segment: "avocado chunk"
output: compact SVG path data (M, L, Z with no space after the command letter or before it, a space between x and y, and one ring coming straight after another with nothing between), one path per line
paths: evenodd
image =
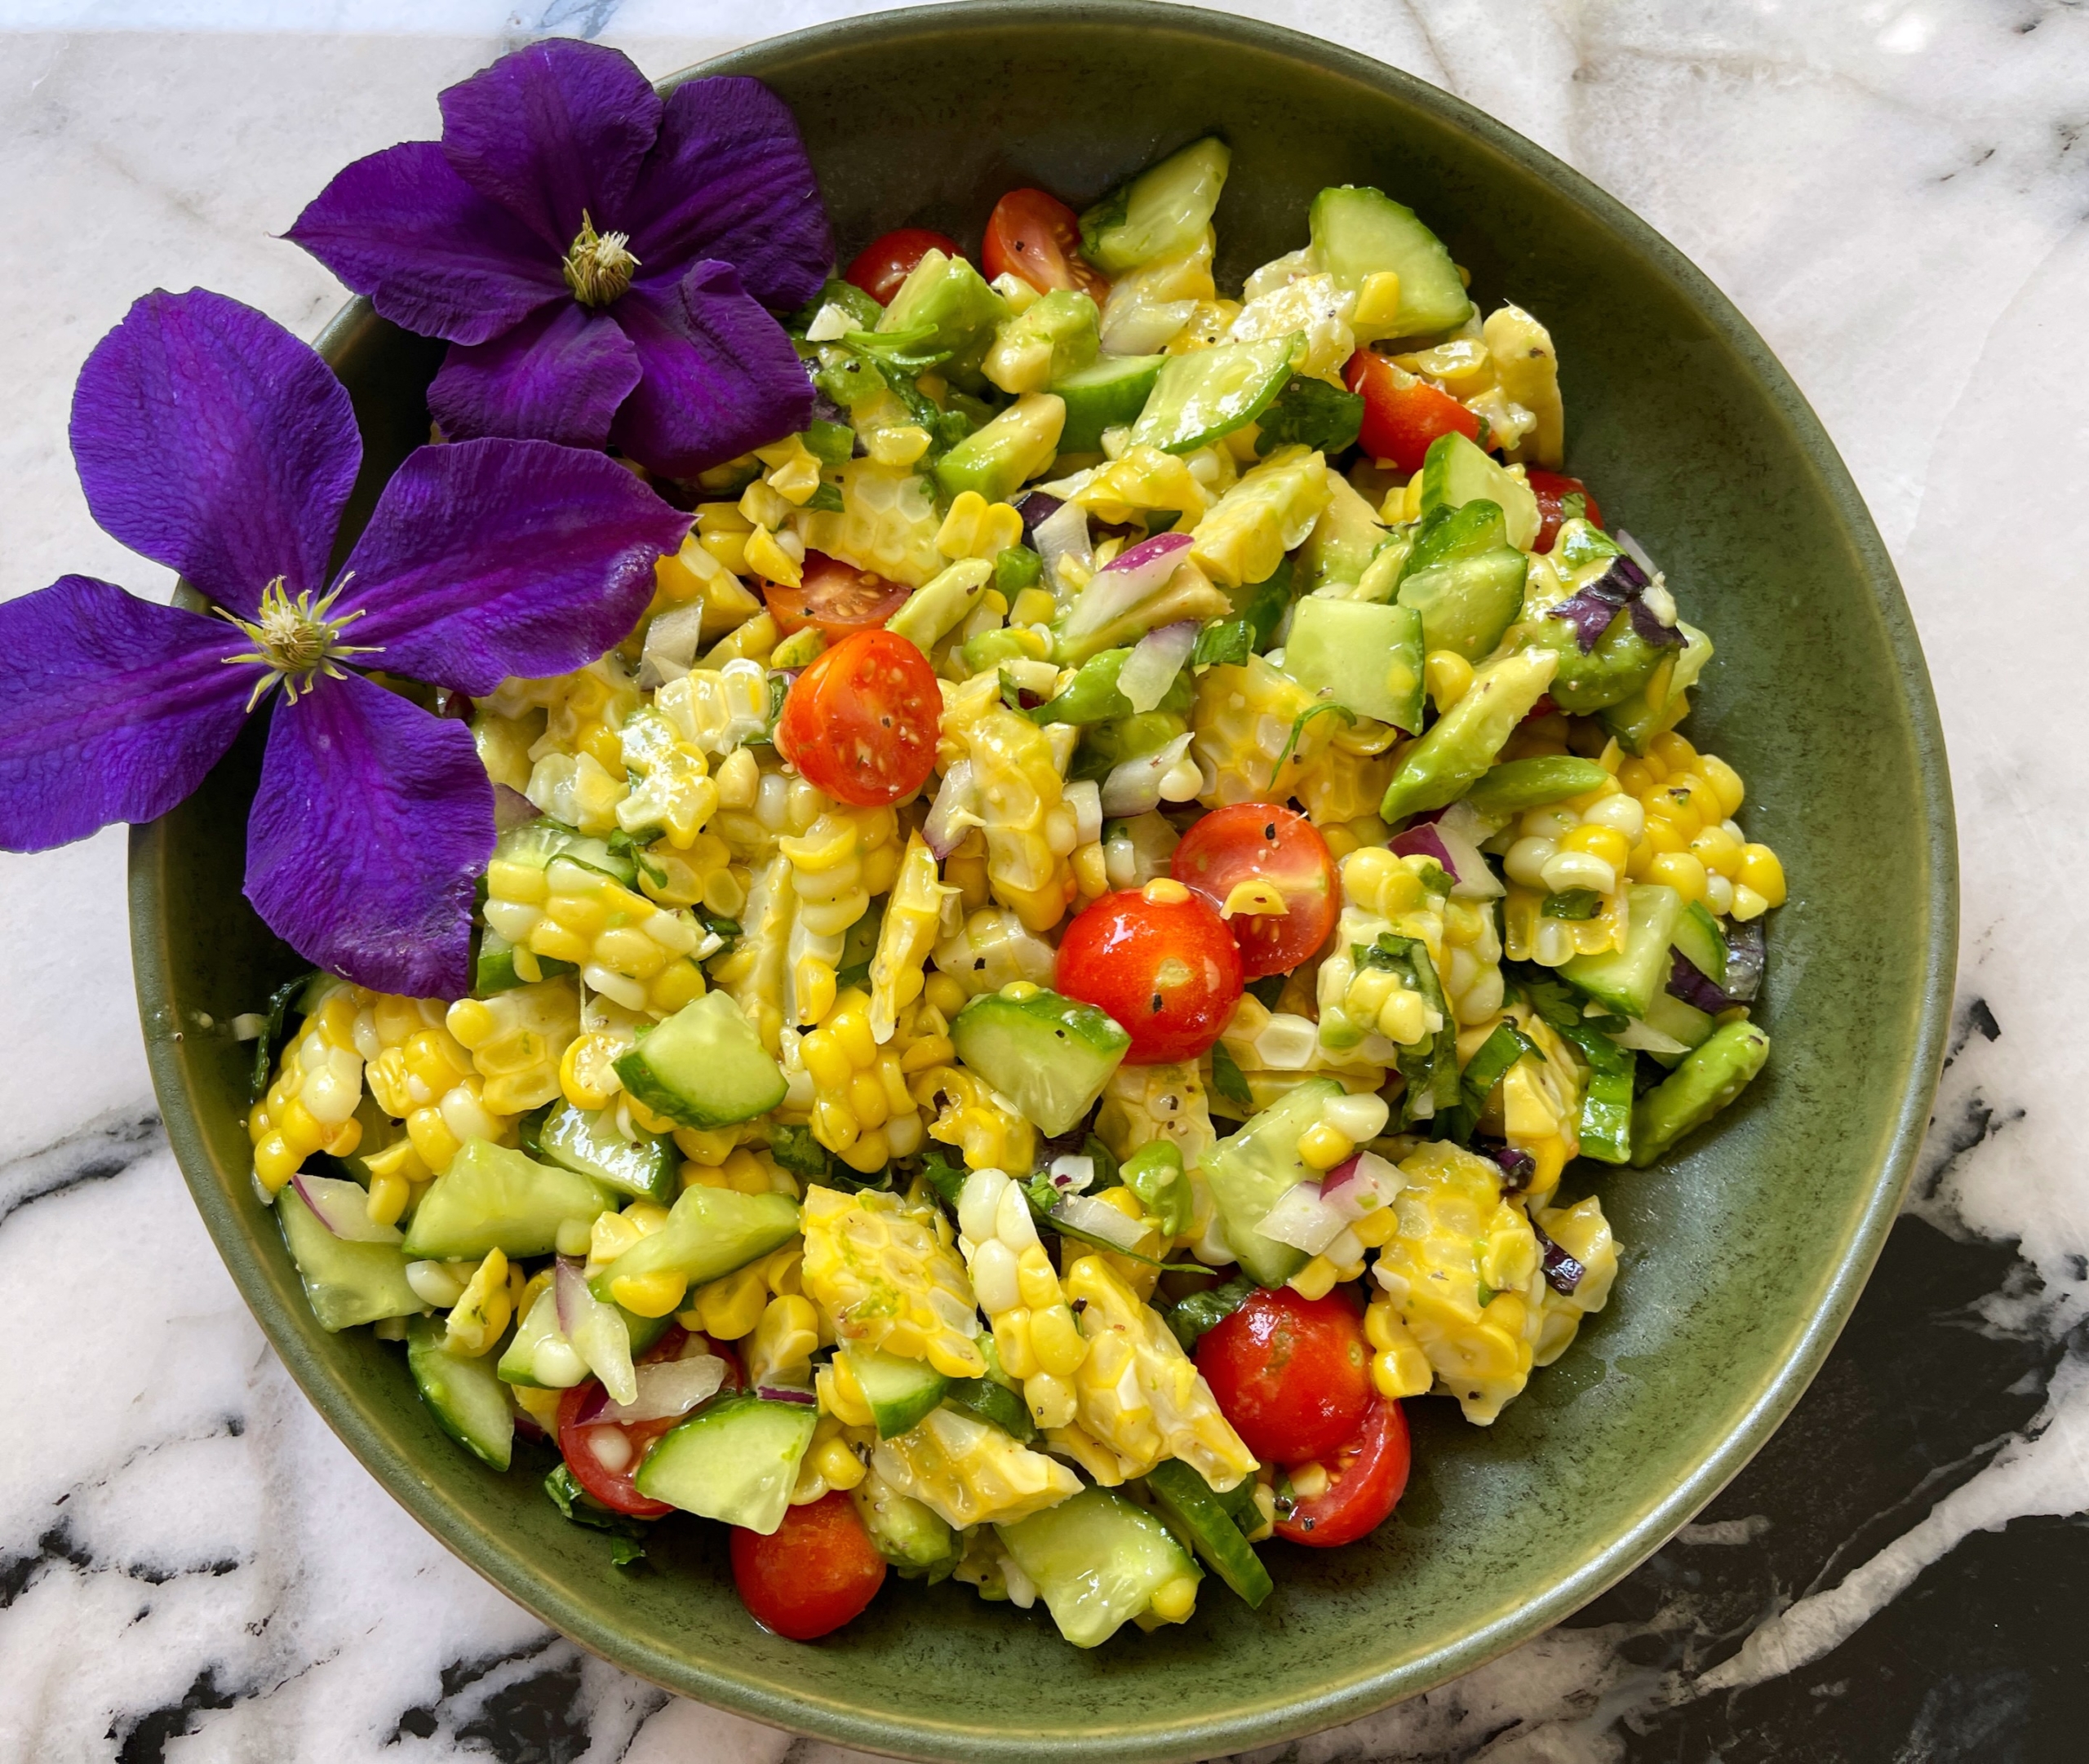
M1634 1111L1631 1162L1640 1168L1650 1163L1734 1101L1764 1066L1770 1046L1767 1034L1750 1021L1735 1021L1723 1025L1681 1062L1665 1079L1640 1098Z
M942 1579L961 1558L962 1550L952 1527L924 1504L898 1491L872 1468L849 1493L876 1549L905 1578Z
M510 1466L514 1430L514 1410L490 1358L453 1354L445 1349L446 1325L432 1319L419 1316L408 1325L407 1350L409 1369L421 1397L444 1429L492 1469L504 1471Z
M1001 323L982 367L987 379L1012 395L1042 391L1091 366L1098 353L1099 312L1092 297L1079 290L1062 289L1047 292L1022 312Z
M1415 814L1453 802L1491 769L1502 747L1548 688L1557 660L1550 652L1533 649L1505 656L1479 668L1466 692L1400 759L1382 803L1381 817L1395 826Z
M1105 430L1133 424L1144 408L1166 357L1157 355L1107 357L1052 383L1048 389L1062 398L1067 410L1058 450L1064 453L1089 453L1100 450Z
M1496 818L1519 813L1529 808L1585 794L1601 787L1609 774L1596 760L1559 755L1516 760L1494 766L1469 791L1466 800L1480 815Z
M1093 1106L1131 1044L1129 1034L1103 1011L1047 989L1025 991L1026 982L1017 982L1002 991L976 996L964 1007L950 1028L951 1040L965 1064L1018 1104L1027 1118L1048 1137L1066 1132Z
M1311 594L1332 585L1355 585L1361 581L1367 566L1391 537L1368 502L1339 475L1330 475L1328 501L1306 540L1299 561L1304 570L1304 592Z
M878 318L874 336L920 335L908 352L943 356L945 372L962 375L976 373L999 326L1010 317L1008 304L966 259L933 250L925 255Z
M953 498L969 489L991 503L1005 501L1029 479L1044 471L1057 454L1067 409L1062 400L1050 392L1030 392L1022 397L944 454L934 468L937 481L944 495Z

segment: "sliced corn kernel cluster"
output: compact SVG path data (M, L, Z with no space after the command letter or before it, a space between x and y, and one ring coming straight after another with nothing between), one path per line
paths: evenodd
M1096 1132L1120 1162L1147 1143L1164 1137L1179 1147L1186 1169L1193 1169L1217 1140L1209 1113L1208 1096L1197 1066L1192 1062L1138 1066L1120 1065L1107 1080L1096 1118Z
M1582 1273L1572 1293L1562 1293L1547 1283L1543 1291L1541 1333L1534 1354L1534 1366L1549 1366L1571 1345L1582 1318L1603 1310L1617 1273L1618 1248L1597 1197L1589 1196L1569 1208L1540 1210L1534 1217L1537 1228L1581 1265Z
M874 1038L882 1044L894 1037L901 1011L925 994L924 966L934 947L942 927L946 903L953 900L956 891L942 884L934 855L918 832L910 834L889 897L872 964L870 1021Z
M471 1053L472 1065L482 1080L482 1101L496 1114L517 1115L560 1096L561 1061L579 1034L579 993L570 977L561 977L505 991L487 999L461 999L450 1007L445 1021L453 1037Z
M1479 1050L1498 1023L1507 1022L1537 1045L1540 1054L1519 1058L1504 1075L1480 1118L1484 1129L1504 1137L1511 1147L1530 1154L1535 1166L1522 1196L1526 1205L1543 1200L1555 1190L1566 1163L1578 1154L1582 1081L1580 1061L1553 1028L1522 1001L1509 1004L1497 1018L1461 1030L1458 1053L1461 1066Z
M790 516L792 528L805 545L910 587L920 587L941 570L947 560L936 544L942 526L928 481L908 468L912 460L884 462L874 458L847 462L836 471L844 507L839 513L801 508ZM930 437L916 428L923 451Z
M896 1048L879 1047L871 1027L869 998L853 986L840 993L820 1024L798 1043L797 1054L816 1089L809 1120L814 1139L854 1168L866 1172L881 1168L895 1156L907 1156L920 1148L923 1125Z
M974 796L986 844L987 878L995 898L1014 911L1025 927L1036 933L1058 924L1077 889L1069 861L1080 841L1076 811L1064 800L1062 754L1050 732L1002 705L997 678L990 675L947 689L942 739L958 744L972 765Z
M1023 1191L1000 1169L978 1169L968 1177L959 1197L960 1249L965 1257L975 1294L990 1323L1003 1369L1022 1383L1026 1403L1040 1428L1065 1426L1075 1419L1076 1393L1071 1381L1088 1352L1055 1270L1039 1239Z
M865 1456L876 1435L864 1429L847 1427L834 1416L823 1415L800 1464L798 1477L787 1500L793 1506L809 1505L833 1491L854 1489L869 1474Z
M801 1220L805 1243L801 1274L804 1291L823 1312L838 1341L929 1363L947 1377L983 1376L987 1366L974 1339L978 1322L974 1299L962 1264L927 1223L895 1196L869 1191L850 1196L815 1185L806 1192Z
M683 738L675 724L656 710L646 708L634 711L623 725L620 736L624 766L637 782L616 808L617 823L627 834L663 838L676 850L688 850L719 806L718 788L710 777L705 754L694 742Z
M269 1194L279 1191L316 1151L344 1157L356 1152L364 1136L356 1115L362 1098L365 1059L354 1034L359 1011L356 990L341 982L308 1015L298 1036L284 1048L276 1078L263 1101L249 1113L249 1128L257 1179Z
M732 951L715 964L712 972L716 982L732 997L773 1055L781 1051L786 999L786 964L795 909L789 859L776 854L755 871L740 920L741 934Z
M1633 880L1663 884L1676 889L1688 902L1701 902L1714 915L1748 921L1785 902L1787 885L1781 861L1769 846L1746 840L1734 818L1744 800L1745 786L1735 769L1714 756L1701 754L1683 737L1672 731L1654 737L1644 756L1621 760L1615 776L1621 791L1643 809L1643 830L1629 853L1626 869Z
M872 896L889 893L896 878L902 854L896 816L890 808L851 809L838 805L824 811L801 835L787 835L778 840L778 850L791 861L800 922L814 936L838 936L864 915Z
M357 1038L369 1053L365 1075L371 1096L384 1113L405 1121L407 1137L365 1160L371 1173L372 1209L397 1198L402 1208L407 1193L403 1186L445 1172L465 1140L477 1138L499 1141L508 1131L508 1118L490 1109L483 1098L483 1082L468 1051L446 1026L446 1008L437 1002L379 995L368 1007L367 1036L359 1013Z
M770 725L770 700L766 671L757 661L735 658L715 669L699 668L660 687L654 697L654 708L672 725L677 738L705 754L722 760L738 751L744 742L764 734ZM727 787L721 772L717 787L723 802Z
M1072 1469L1022 1445L997 1427L946 1405L934 1411L915 1429L894 1439L878 1441L871 1460L878 1474L899 1492L924 1503L955 1527L1011 1522L1058 1504L1078 1491L1081 1485Z
M543 867L497 858L489 866L483 917L489 926L521 951L574 964L588 986L631 1010L663 1018L703 994L703 973L690 958L705 934L688 910L663 907L602 872L561 856Z
M933 959L939 973L953 979L968 996L1000 991L1003 986L1022 980L1049 986L1054 973L1056 955L1052 945L1031 929L1010 909L982 906L968 915L960 926L936 945Z
M929 1137L959 1148L969 1169L1031 1168L1034 1160L1035 1128L1020 1113L1004 1106L987 1085L961 1066L944 1064L924 1070L914 1079L911 1092L923 1108L935 1107L939 1110L927 1128Z
M1366 847L1351 853L1340 863L1344 902L1331 950L1315 978L1319 1011L1319 1040L1324 1049L1390 1063L1396 1047L1417 1045L1444 1026L1440 1013L1403 976L1390 969L1357 965L1353 951L1358 946L1370 948L1382 933L1412 939L1421 943L1441 982L1444 977L1443 898L1424 884L1429 859L1401 857L1382 848Z
M1211 667L1198 679L1191 751L1202 774L1203 787L1198 800L1209 809L1243 801L1284 801L1301 790L1302 779L1324 754L1331 735L1332 716L1313 716L1301 727L1299 720L1315 706L1313 695L1258 655L1243 664Z
M1426 1395L1433 1386L1435 1374L1426 1355L1401 1318L1390 1296L1382 1291L1373 1297L1366 1310L1364 1321L1366 1336L1373 1350L1372 1378L1378 1394L1389 1400Z
M1640 804L1610 780L1588 795L1529 808L1501 837L1510 839L1502 862L1509 887L1503 910L1506 946L1510 959L1557 967L1577 955L1594 955L1623 948L1629 932L1629 906L1625 889L1629 855L1642 835L1646 815ZM1552 916L1545 909L1554 895L1585 890L1600 897L1592 913L1578 920Z
M949 559L977 558L991 561L1002 551L1021 542L1023 530L1022 515L1013 505L1004 502L990 504L975 490L961 491L954 499L935 537L936 550Z

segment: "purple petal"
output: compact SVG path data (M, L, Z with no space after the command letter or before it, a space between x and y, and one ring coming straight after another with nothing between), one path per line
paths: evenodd
M471 347L453 343L428 393L429 409L446 435L456 439L499 436L557 441L578 447L599 448L605 444L615 413L641 377L638 354L614 319L605 312L592 312L569 299L543 308L498 338Z
M360 675L313 677L314 689L293 704L277 702L248 828L246 893L268 925L308 960L363 986L415 997L459 998L469 990L469 940L474 888L495 844L492 789L464 722L435 717Z
M810 418L813 389L786 334L763 308L743 291L731 265L708 261L694 268L675 299L634 288L612 310L640 353L645 376L619 413L610 437L625 454L663 476L685 478L798 431Z
M568 38L551 38L516 51L440 95L444 122L442 149L456 171L477 191L505 210L562 257L579 231L584 211L602 232L619 227L643 161L659 131L663 102L627 55L605 47Z
M67 844L115 821L149 822L187 798L231 744L244 719L246 699L261 676L255 667L226 665L228 657L251 646L246 635L226 623L140 600L103 581L70 575L45 589L0 605L0 848L30 852Z
M157 290L140 299L91 354L76 386L69 432L78 475L93 517L112 537L183 576L223 605L251 616L268 583L282 575L293 592L322 589L340 512L356 477L362 452L348 395L313 349L256 310L200 288L177 296Z
M464 182L437 142L406 142L353 162L339 172L284 236L316 257L353 290L370 298L381 315L411 331L469 345L496 337L548 302L571 299L561 269L565 245L552 250L510 215Z
M605 455L534 441L481 441L419 449L390 480L346 567L351 575L340 603L365 614L345 631L347 642L379 646L367 665L481 695L508 676L543 677L566 673L597 658L628 636L652 596L657 559L679 548L691 517L669 507L625 468Z
M835 261L832 237L818 184L793 116L781 100L756 79L734 76L688 81L668 95L657 147L647 162L626 213L642 281L657 285L678 277L699 259L717 259L734 264L744 288L765 306L787 310L803 304L819 288Z

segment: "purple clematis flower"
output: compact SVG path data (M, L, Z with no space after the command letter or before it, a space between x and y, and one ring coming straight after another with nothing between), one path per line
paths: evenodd
M610 444L663 476L685 478L805 427L813 394L788 338L767 310L798 308L821 286L832 262L832 236L811 165L788 109L758 80L728 76L687 82L663 100L620 51L568 38L521 48L441 95L442 140L404 143L349 165L304 211L287 234L397 325L451 344L429 392L429 407L448 437L528 437L597 449Z
M394 473L338 577L326 568L362 452L348 392L312 349L251 308L203 290L144 296L91 353L76 387L70 438L90 512L111 536L178 573L217 603L218 618L146 602L102 581L77 575L0 606L0 846L30 852L72 842L113 822L152 820L188 797L230 746L247 715L280 684L248 829L246 891L264 921L309 960L370 987L420 997L465 994L473 889L495 844L494 793L465 724L436 716L355 670L365 667L478 695L509 676L552 676L583 665L626 637L650 601L657 558L679 546L690 522L608 457L534 441L481 441L419 449Z

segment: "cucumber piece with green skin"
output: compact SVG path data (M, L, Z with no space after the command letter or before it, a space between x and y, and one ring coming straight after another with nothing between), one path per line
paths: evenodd
M1619 1016L1643 1020L1657 997L1664 992L1670 967L1670 948L1684 903L1681 894L1663 884L1635 884L1630 886L1628 904L1630 925L1626 950L1574 956L1558 970L1559 977Z
M880 1438L891 1438L909 1431L942 1402L949 1381L924 1363L868 1349L844 1349L840 1351L869 1406Z
M1422 469L1421 512L1425 518L1435 507L1454 508L1477 501L1489 501L1501 511L1508 543L1520 552L1529 552L1542 525L1535 495L1524 479L1499 463L1466 437L1455 432L1439 437L1429 447Z
M1710 1038L1715 1026L1713 1017L1665 991L1657 991L1642 1021L1648 1028L1682 1044L1685 1050L1693 1049ZM1665 1066L1673 1067L1685 1055L1650 1053L1649 1057Z
M419 1316L407 1326L407 1356L410 1370L420 1395L444 1429L494 1469L505 1471L510 1465L514 1432L514 1409L490 1358L452 1354L443 1347L446 1326L434 1319Z
M1025 483L1046 469L1059 450L1067 410L1063 401L1052 392L1027 393L946 453L934 468L937 483L944 496L954 498L969 489L991 503L1006 501Z
M330 1332L388 1318L418 1315L428 1307L406 1281L405 1270L408 1258L397 1243L351 1242L335 1237L303 1201L294 1187L286 1186L277 1197L276 1209L286 1246L299 1271L308 1303L322 1327Z
M1414 734L1422 727L1424 618L1408 606L1309 596L1297 602L1284 647L1284 671L1302 685L1358 714Z
M783 1101L787 1087L780 1067L730 995L713 990L643 1034L636 1046L618 1059L614 1067L625 1088L649 1110L699 1129L729 1126L767 1112Z
M965 1065L1016 1104L1038 1130L1049 1137L1067 1132L1092 1107L1130 1046L1130 1035L1111 1018L1096 1008L1040 987L1026 996L1011 997L1008 990L974 997L961 1010L950 1028L951 1043Z
M849 1492L875 1549L904 1579L942 1580L961 1558L962 1549L954 1528L925 1504L895 1490L873 1469Z
M1688 903L1677 924L1672 939L1673 947L1715 986L1724 986L1728 957L1728 944L1714 918L1701 902Z
M589 1177L622 1194L668 1204L679 1194L678 1160L671 1141L649 1136L636 1141L625 1139L615 1130L615 1110L582 1110L561 1099L538 1126L534 1133L538 1155L543 1160Z
M494 853L495 858L543 870L555 858L561 857L608 875L628 887L635 884L638 868L634 857L613 853L605 840L581 834L574 829L546 816L511 829L499 838Z
M613 1302L615 1282L668 1271L680 1274L694 1287L720 1279L782 1246L798 1230L798 1204L787 1195L774 1193L748 1195L734 1190L698 1185L684 1190L670 1210L667 1221L597 1271L589 1281L590 1290L601 1302Z
M1259 1607L1274 1589L1272 1579L1217 1495L1194 1468L1171 1458L1157 1465L1144 1478L1164 1518L1213 1571L1252 1608ZM1243 1479L1251 1487L1253 1478Z
M1061 453L1089 453L1100 450L1104 430L1133 424L1146 405L1163 364L1168 358L1161 355L1107 357L1051 384L1048 389L1063 401L1066 414L1058 445Z
M1639 1099L1634 1115L1632 1163L1641 1168L1648 1164L1732 1101L1762 1069L1770 1048L1767 1034L1750 1021L1736 1021L1723 1025L1684 1059L1668 1077Z
M1260 341L1226 343L1165 359L1155 380L1153 389L1133 428L1130 438L1133 445L1150 445L1171 453L1186 454L1259 418L1290 378L1305 340L1302 332Z
M1491 768L1468 793L1466 799L1479 814L1492 818L1514 815L1535 806L1582 795L1601 787L1610 774L1596 760L1559 755L1511 761Z
M1307 1174L1297 1154L1299 1137L1319 1121L1328 1103L1345 1093L1338 1081L1313 1078L1300 1084L1208 1152L1200 1167L1240 1267L1265 1287L1277 1288L1293 1276L1309 1258L1304 1251L1263 1236L1257 1228L1280 1199Z
M1420 617L1427 651L1449 650L1475 664L1492 654L1522 609L1528 567L1525 554L1506 545L1470 557L1458 558L1404 577L1397 592L1398 605L1415 610Z
M1412 815L1453 803L1491 769L1503 746L1546 691L1552 678L1556 658L1547 651L1534 649L1511 654L1479 667L1470 686L1444 716L1402 754L1381 804L1380 815L1395 827Z
M1559 1028L1559 1033L1577 1048L1592 1068L1585 1088L1578 1128L1581 1155L1620 1165L1630 1160L1636 1061L1632 1052L1621 1047L1590 1024L1578 1022Z
M407 1229L404 1252L407 1259L481 1257L497 1248L511 1257L549 1254L556 1247L559 1226L571 1221L584 1225L614 1204L610 1192L601 1185L572 1171L534 1161L521 1152L481 1140L468 1141L419 1201Z
M996 1530L1004 1545L1039 1589L1063 1638L1077 1647L1093 1648L1109 1638L1122 1624L1145 1611L1156 1591L1182 1577L1202 1578L1195 1559L1158 1518L1107 1488L1092 1485L1053 1507Z
M802 1460L818 1423L815 1405L774 1402L748 1393L713 1401L662 1437L632 1478L639 1493L691 1513L768 1536L781 1526Z
M1206 137L1186 146L1115 189L1080 217L1084 256L1107 275L1116 277L1149 262L1189 250L1197 243L1215 211L1230 165L1230 148L1216 137Z
M481 929L479 945L474 958L473 997L483 999L530 983L516 969L514 946L489 927ZM535 958L542 978L574 971L574 964L539 955Z
M1315 260L1344 290L1357 294L1369 275L1390 270L1400 277L1397 315L1376 333L1386 336L1417 336L1449 330L1464 322L1473 309L1461 278L1446 247L1412 211L1374 188L1344 185L1322 189L1311 206L1309 224ZM1359 333L1359 343L1374 339Z

